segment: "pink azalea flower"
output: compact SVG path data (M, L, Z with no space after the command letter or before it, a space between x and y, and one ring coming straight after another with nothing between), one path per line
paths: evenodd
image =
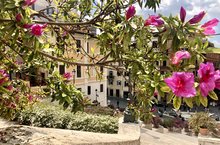
M66 74L62 74L64 75L62 76L68 80L73 76L69 73L65 73Z
M131 5L126 12L126 20L128 20L134 16L136 12L135 7Z
M219 20L215 18L207 22L201 26L204 30L203 34L204 33L206 35L210 35L215 34L215 29L214 31L213 27L218 25L219 21Z
M186 10L182 7L181 6L180 13L180 18L183 23L184 23L186 15Z
M41 36L43 33L43 29L48 25L44 24L44 25L39 24L35 24L33 25L32 25L30 29L31 29L31 34L35 36Z
M179 64L182 59L189 59L191 56L189 52L187 51L181 50L183 51L177 51L174 56L171 60L172 60L172 64L176 65Z
M213 63L206 62L208 63L204 64L206 63L201 63L199 68L198 73L200 80L199 88L200 88L201 95L205 97L208 95L209 91L210 91L214 90L215 86L215 79L214 74L215 76L215 72L214 68Z
M192 17L189 21L190 24L195 24L201 21L204 16L205 16L205 12L204 11L200 12L197 16L196 14L193 18Z
M17 13L15 18L17 22L21 22L22 18L22 16L19 12L18 15Z
M220 90L220 70L217 70L214 76L215 78L215 88Z
M164 21L160 19L160 16L150 15L148 19L146 20L144 25L147 26L151 25L156 26L160 26L164 24Z
M196 90L194 86L194 77L193 73L185 72L174 72L172 76L168 78L164 79L165 82L176 96L181 97L185 97L187 98L192 97L196 95Z
M37 0L25 0L23 5L26 6L30 6L34 4Z

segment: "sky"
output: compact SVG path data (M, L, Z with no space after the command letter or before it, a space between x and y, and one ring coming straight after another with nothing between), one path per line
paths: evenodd
M183 6L186 10L187 14L186 21L193 17L195 15L202 11L204 11L207 13L201 22L201 24L202 24L214 18L218 18L216 19L220 20L220 0L160 0L162 1L159 8L157 9L156 14L161 14L167 16L168 16L171 14L175 16L175 15L179 15L180 7ZM140 15L141 15L146 19L149 15L154 14L155 14L153 10L146 9L142 9L138 6L136 6L137 14ZM213 36L208 39L216 45L214 46L220 48L220 36ZM216 28L215 26L216 33L220 33L220 22Z

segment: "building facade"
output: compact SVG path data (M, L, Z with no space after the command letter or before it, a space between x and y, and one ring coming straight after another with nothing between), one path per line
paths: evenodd
M89 98L93 103L93 101L97 101L103 106L107 106L107 69L97 66L92 67L86 66L79 66L81 65L73 66L69 66L65 65L62 63L58 63L57 71L62 75L65 73L71 73L72 77L70 83L74 84L84 95L84 96ZM91 60L82 53L83 52L97 56L97 58L100 58L99 51L100 53L99 48L97 44L97 40L95 38L91 37L90 36L83 33L80 33L84 31L89 32L86 30L79 30L79 33L75 32L74 35L75 40L73 40L75 47L75 49L73 49L63 48L67 50L64 55L64 57L76 59L76 62L84 63L86 64L91 63ZM49 16L49 15L53 14L56 9L52 8L53 4L49 3L45 0L38 0L32 7L32 9L36 10L36 11L44 9L44 14ZM96 30L91 28L90 29L90 33L92 33L95 35ZM52 42L56 43L56 38L51 38ZM46 74L45 77L47 76Z

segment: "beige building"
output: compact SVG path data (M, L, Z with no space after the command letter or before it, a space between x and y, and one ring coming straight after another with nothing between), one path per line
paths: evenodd
M65 73L70 73L72 74L71 83L75 84L76 87L80 90L81 90L85 97L87 97L91 99L91 101L97 100L102 106L107 106L107 78L106 73L107 75L107 69L97 66L92 67L86 66L79 66L81 65L73 66L67 66L60 62L57 69L61 75ZM90 59L82 54L86 54L85 53L95 56L97 56L97 58L100 58L99 52L100 52L98 47L96 43L98 43L96 39L82 33L74 33L75 40L73 40L74 49L64 48L67 49L66 53L64 55L68 58L72 58L76 60L76 62L85 63L90 63ZM31 7L35 10L41 10L46 8L50 9L48 9L44 10L44 14L49 15L54 14L52 13L56 10L54 9L49 7L48 1L47 3L46 0L39 0ZM90 33L95 33L95 29L90 29ZM101 78L97 76L101 73Z

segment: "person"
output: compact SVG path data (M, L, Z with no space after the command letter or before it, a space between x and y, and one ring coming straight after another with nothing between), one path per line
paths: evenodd
M114 112L113 116L118 116L120 113L119 109L117 107L116 110Z

